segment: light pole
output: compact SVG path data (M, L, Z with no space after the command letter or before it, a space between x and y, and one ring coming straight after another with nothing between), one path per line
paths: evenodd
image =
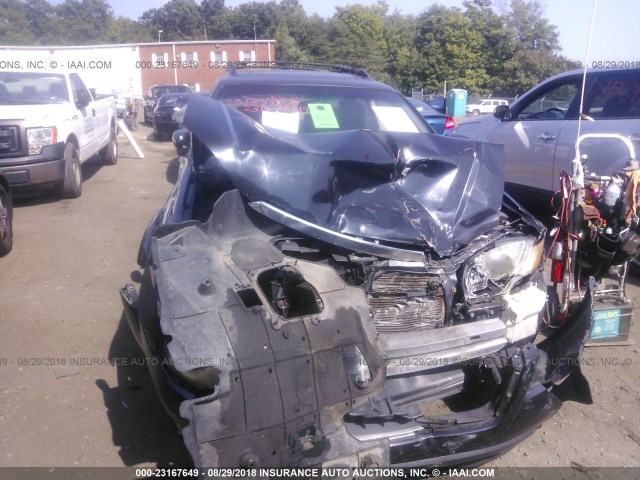
M159 44L161 40L160 39L161 33L163 33L163 30L158 30L158 42Z

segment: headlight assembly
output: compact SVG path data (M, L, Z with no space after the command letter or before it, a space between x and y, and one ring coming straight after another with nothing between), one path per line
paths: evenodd
M57 129L54 127L47 127L45 128L30 128L26 130L29 155L37 155L41 153L43 146L55 144L57 143Z
M539 267L543 253L543 241L530 237L513 239L506 239L498 241L492 249L479 253L470 260L465 267L463 278L464 289L468 298L478 298L488 288L495 294L499 294L509 290L517 280L532 273ZM492 287L499 287L497 293Z

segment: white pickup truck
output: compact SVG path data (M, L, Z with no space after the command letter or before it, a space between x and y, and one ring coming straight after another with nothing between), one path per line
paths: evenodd
M17 71L1 71L0 76L0 173L4 175L14 189L30 186L56 184L65 198L76 198L82 194L82 175L80 164L99 153L106 164L116 164L118 155L115 101L112 96L100 99L95 98L77 73Z

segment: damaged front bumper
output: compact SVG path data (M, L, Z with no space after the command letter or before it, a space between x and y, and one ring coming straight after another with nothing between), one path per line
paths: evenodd
M536 345L506 348L494 354L473 358L416 375L391 377L373 394L366 395L338 373L343 370L340 346L275 362L274 367L259 366L235 373L231 378L232 391L224 393L218 386L210 394L199 397L186 391L171 371L175 366L152 350L149 332L145 331L135 292L129 288L122 291L127 317L150 361L152 377L164 405L183 430L184 439L196 465L201 466L340 466L450 467L482 464L501 455L519 443L556 412L565 400L591 401L579 367L579 354L591 322L591 297L587 294L571 318L553 338ZM294 334L302 344L301 333L310 331L304 328ZM236 361L220 359L222 363L232 364Z
M276 248L274 239L284 238L283 231L247 206L236 193L220 198L209 222L162 227L152 242L154 285L158 309L144 307L132 286L121 289L126 315L136 338L148 358L153 381L167 410L182 430L183 438L196 466L253 467L300 466L397 466L401 467L456 466L479 464L501 455L535 430L568 399L589 401L589 390L579 368L579 359L591 322L591 299L588 293L565 323L546 340L533 345L543 288L535 276L506 295L505 305L490 305L464 314L482 316L449 326L393 331L381 318L385 311L366 289L346 283L333 266L293 257L311 247L285 240ZM391 274L378 275L369 289L390 292L399 280L407 291L406 311L418 304L422 312L442 314L439 290L430 283L434 278L443 285L456 276L445 271L430 276L401 270L412 262L402 261ZM430 297L416 295L417 286L433 292ZM282 296L282 286L288 287L288 297ZM338 248L330 260L340 257Z

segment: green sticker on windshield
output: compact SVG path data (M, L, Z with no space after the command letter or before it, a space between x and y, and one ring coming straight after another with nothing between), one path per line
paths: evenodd
M332 107L331 104L308 104L309 111L311 115L315 128L319 129L328 128L339 128L338 122Z

